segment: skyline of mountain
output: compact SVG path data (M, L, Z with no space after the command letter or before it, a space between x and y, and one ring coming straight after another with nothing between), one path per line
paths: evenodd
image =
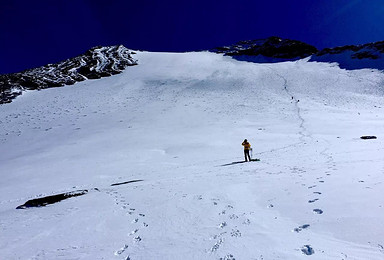
M24 0L16 1L5 0L0 3L0 74L17 72L51 63L56 63L68 58L76 56L95 46L123 45L131 49L152 51L177 52L194 51L228 45L238 41L265 38L275 35L285 38L302 41L319 48L342 46L349 44L354 45L384 40L384 29L382 25L384 7L381 0L363 1L359 0L311 1L302 0L290 1L277 0L272 2L240 0L235 3L225 0L218 3L199 0L192 2L146 0L133 3L121 0L115 0L111 2L82 0L52 1L44 0L33 2Z
M322 56L326 54L338 54L344 50L351 50L356 51L361 49L365 46L372 46L379 45L381 52L384 52L383 47L384 40L382 41L362 43L363 44L353 45L349 44L342 46L329 46L322 49L317 49L316 47L304 42L293 39L285 39L275 36L271 36L264 39L258 39L238 41L237 43L232 43L224 46L217 46L210 48L202 50L194 50L191 52L200 51L211 51L219 53L226 53L232 48L234 48L233 51L239 46L243 45L248 47L243 48L254 48L250 45L257 45L266 41L271 43L275 38L275 41L284 40L285 45L293 43L298 45L295 48L297 51L302 53L300 57L302 58L307 57L313 54ZM68 59L75 58L84 54L79 54L71 57L67 57L62 60L58 61L54 63L47 63L42 65L41 67L53 64L57 64L65 61ZM33 70L39 67L34 67L32 68L27 68L20 71L0 74L1 75L20 73L29 70ZM244 52L244 55L262 55L266 53L260 53L256 54L251 52ZM123 47L135 51L151 51L149 50L142 50L129 48L127 45ZM375 59L379 57L369 56L361 56L360 59L367 58ZM85 52L87 52L99 47L110 47L108 46L94 46ZM272 49L274 50L270 50L272 57L277 49ZM233 55L234 54L230 54L230 56L235 56L240 54ZM289 50L282 50L288 52L294 49ZM307 52L309 55L302 55ZM272 61L270 62L277 62L280 60ZM278 58L284 59L284 57L280 57ZM322 61L327 62L326 59ZM115 45L118 46L123 46L121 45Z
M97 79L102 77L106 77L123 72L126 67L139 64L131 56L134 52L121 45L118 46L100 47L94 47L83 54L54 64L47 64L41 67L31 69L16 73L0 75L0 104L9 103L15 98L20 95L26 90L32 90L63 86L90 79ZM292 61L310 57L309 61L332 62L337 62L340 68L353 69L369 68L383 70L384 68L383 56L384 52L384 42L380 42L365 44L357 46L350 45L333 48L326 48L319 51L315 47L299 41L287 39L282 39L278 37L269 37L271 38L248 41L242 41L232 45L215 48L209 51L225 55L241 61L248 61L258 63L273 63L287 61Z

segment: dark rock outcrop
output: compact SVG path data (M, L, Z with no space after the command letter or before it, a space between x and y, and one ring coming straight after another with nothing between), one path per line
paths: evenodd
M384 70L384 41L379 41L381 42L370 43L359 45L350 45L332 48L326 48L311 57L311 61L328 62L337 62L341 68L350 69L374 68L377 69Z
M354 58L360 59L367 58L371 58L375 59L379 57L373 53L379 53L383 54L384 52L384 41L380 41L380 42L371 43L360 45L350 45L332 48L326 48L317 53L316 56L321 56L329 54L340 54L345 52L348 51L352 52L355 57L351 57Z
M262 56L264 57L281 60L295 60L307 57L318 52L318 51L315 47L305 43L299 41L286 39L282 39L278 37L270 37L270 38L259 40L241 41L233 45L225 47L219 47L212 50L213 52L220 53L242 60L245 56L252 57ZM267 61L272 59L266 59Z
M82 55L64 61L56 64L50 64L37 68L28 70L18 73L0 75L0 104L12 102L10 101L21 94L23 90L29 90L42 89L54 87L60 87L66 85L71 85L77 82L89 79L96 79L109 76L120 73L128 66L137 65L137 61L132 58L132 52L120 44L119 46L101 47L94 47Z
M89 191L87 190L79 190L77 191L69 192L60 194L43 197L30 200L29 200L22 205L19 206L15 209L24 209L34 207L42 207L47 205L56 203L69 198L74 197L85 195Z
M210 51L233 57L234 59L259 63L273 63L277 62L298 60L303 58L310 57L310 61L329 62L337 62L341 68L350 69L372 68L377 69L384 70L384 41L359 45L350 45L332 48L328 48L318 51L315 47L299 41L277 38L279 37L272 37L260 40L242 41L230 46L214 48Z

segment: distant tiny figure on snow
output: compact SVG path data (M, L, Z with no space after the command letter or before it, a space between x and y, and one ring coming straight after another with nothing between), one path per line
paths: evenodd
M246 140L248 139L245 139L242 144L244 147L244 151L245 161L248 162L246 161L251 161L251 157L249 153L249 152L251 149L251 144Z

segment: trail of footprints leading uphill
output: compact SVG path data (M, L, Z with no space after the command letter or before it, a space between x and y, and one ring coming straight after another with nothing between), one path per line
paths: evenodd
M312 198L306 202L314 206L312 212L319 215L323 214L324 212L321 208L316 208L316 204L320 199L322 192L318 191L319 186L325 183L325 178L331 176L331 172L337 170L336 165L333 159L332 155L328 154L326 149L320 153L326 158L325 164L327 167L326 171L323 173L324 175L316 178L315 183L308 186L305 184L301 184L308 189L311 193ZM315 253L315 251L311 245L303 245L299 250L305 255L311 255ZM298 233L310 228L310 224L303 224L302 226L296 227L291 231ZM305 171L303 170L298 170L297 168L292 168L291 171L299 175L300 178Z
M114 253L115 256L122 256L124 260L129 260L131 259L128 252L130 248L135 244L142 242L142 237L140 234L140 230L149 226L145 221L145 214L139 212L126 201L125 197L121 195L117 190L111 190L106 193L113 197L116 206L118 206L126 215L130 220L131 225L132 223L133 228L127 235L127 241L123 242L121 248L117 249Z
M330 171L336 171L336 165L332 155L328 152L327 148L320 152L321 155L326 158L325 163L327 169L325 172L326 175L317 178L317 183L307 187L312 193L311 195L316 195L315 198L308 200L308 203L314 204L320 200L318 195L321 195L322 192L316 191L318 185L325 183L324 177L327 177L331 175ZM310 138L312 141L313 139L312 135L308 131L305 126L305 120L301 114L301 110L299 106L299 100L294 97L289 88L288 81L286 77L277 73L277 74L284 82L283 84L284 90L291 98L294 103L297 115L300 122L300 126L301 131L299 132L300 136L300 140L304 143L305 138ZM314 249L309 245L305 245L301 247L301 252L306 255L311 255L315 253ZM293 231L299 233L304 230L311 226L308 224L304 224L300 226L293 229ZM302 177L302 174L306 172L305 170L294 167L291 172L299 175L297 176ZM315 208L311 211L315 214L319 214L320 215L324 213L322 209ZM323 140L328 143L329 147L330 142ZM301 185L306 186L304 183Z

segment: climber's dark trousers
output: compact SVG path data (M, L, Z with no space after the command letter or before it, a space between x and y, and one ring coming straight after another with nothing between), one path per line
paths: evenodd
M244 150L245 160L245 161L251 161L251 156L250 158L249 150ZM247 159L248 157L248 160Z

